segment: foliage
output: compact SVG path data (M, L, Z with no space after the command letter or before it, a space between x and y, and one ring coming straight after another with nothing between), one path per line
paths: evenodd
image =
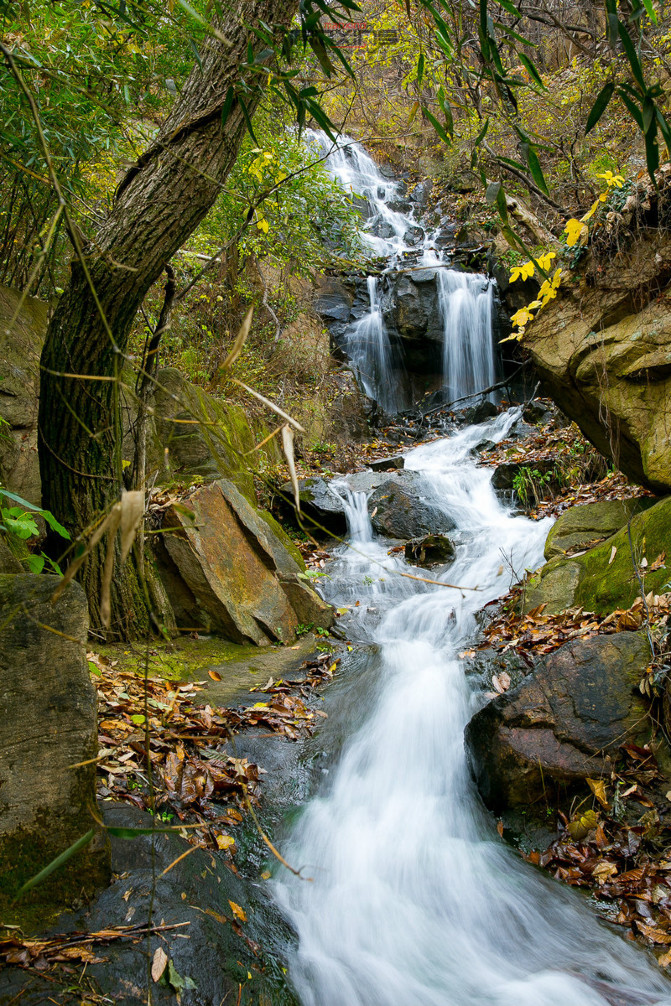
M0 531L22 543L32 539L38 539L41 533L34 517L41 516L53 532L65 539L70 539L69 533L56 519L51 512L36 506L14 493L0 486ZM41 573L47 563L53 571L61 573L58 567L44 552L26 556L27 565L32 573Z

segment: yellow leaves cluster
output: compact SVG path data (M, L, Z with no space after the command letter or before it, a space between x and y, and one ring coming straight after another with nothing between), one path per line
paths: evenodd
M500 342L515 341L521 341L525 333L526 327L535 317L538 311L545 307L549 301L555 298L561 282L562 274L562 269L556 269L552 277L544 281L539 291L538 298L519 310L510 318L515 328L513 332ZM543 263L543 268L547 267L556 256L554 252L547 252L536 260L539 264Z
M603 179L606 183L609 189L614 187L618 188L622 188L624 183L624 177L619 174L615 174L610 171L605 171L607 172L597 174L597 177Z
M556 252L550 251L540 255L532 261L528 261L520 266L513 268L509 278L509 282L513 283L520 279L524 281L534 275L536 270L537 265L541 270L546 271L551 267L552 261L556 256Z
M260 218L256 223L257 229L267 235L269 231L269 225L268 221L264 218Z
M589 232L587 223L594 215L600 204L606 201L611 189L615 188L620 189L624 184L624 176L607 171L596 175L606 182L607 188L598 197L587 212L578 220L574 218L569 219L563 232L566 236L566 243L568 247L573 247L578 243L581 247L586 244Z
M579 241L582 245L587 241L588 229L585 223L572 217L567 223L563 233L566 235L566 243L569 248L574 247Z

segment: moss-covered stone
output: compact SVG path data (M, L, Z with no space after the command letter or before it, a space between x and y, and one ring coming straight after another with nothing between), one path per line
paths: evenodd
M650 497L639 497L626 500L605 500L571 507L560 516L550 530L545 545L545 557L548 561L555 556L561 556L572 550L592 547L614 534L624 526L630 518L654 505L657 499Z
M554 613L576 605L600 614L607 614L616 609L629 607L642 592L636 570L640 573L645 592L663 593L671 580L671 497L667 497L635 515L630 522L631 542L627 525L600 544L579 555L568 558L555 557L530 578L524 598L524 609L529 610L544 602L546 613ZM661 555L669 556L669 566L662 560L658 568L653 568Z

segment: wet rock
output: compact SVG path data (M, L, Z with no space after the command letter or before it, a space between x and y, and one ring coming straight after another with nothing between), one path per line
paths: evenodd
M21 921L28 929L43 924L52 912L66 908L82 896L91 896L109 877L109 849L104 838L97 831L92 842L67 864L14 906L9 905L18 888L95 826L90 811L95 805L95 766L91 760L97 756L97 701L86 658L88 611L85 593L77 582L70 583L56 604L50 600L59 580L58 576L0 575L0 819L0 907L5 922Z
M545 545L544 554L547 561L556 556L565 555L568 551L592 547L614 534L626 524L629 518L649 508L656 502L654 498L646 497L639 497L628 500L607 500L571 507L560 516L550 530Z
M409 214L412 209L412 204L409 200L403 199L394 199L387 202L387 206L394 212L405 214Z
M293 1002L273 953L274 948L292 939L283 922L264 894L260 883L252 884L230 871L222 853L193 848L177 834L157 834L128 839L112 838L113 867L117 878L93 905L84 921L88 932L146 922L153 890L153 917L155 925L175 926L151 937L138 940L118 940L104 948L105 963L89 965L88 972L111 1002L126 1004L147 1001L147 951L153 956L159 946L172 962L174 970L186 983L179 996L182 1006L221 1006L221 1002L237 1002L241 982L249 1002ZM109 827L152 828L152 817L127 804L104 804L104 820ZM174 1006L176 993L168 986L152 983L152 1002L159 1006ZM245 921L234 915L231 902L244 913Z
M646 592L662 593L670 577L666 557L671 555L671 496L666 498L637 513L631 520L631 545L627 525L602 542L582 554L564 558L557 554L529 579L525 596L525 609L530 610L540 604L546 604L545 610L548 615L576 605L600 614L607 614L619 608L628 608L640 594L641 588L635 571L640 574Z
M322 527L326 529L326 533L331 532L343 534L347 528L342 497L330 487L330 483L326 479L317 476L298 480L301 510L308 525L313 518L313 534L323 534ZM290 482L282 485L280 489L283 499L284 508L293 513L293 489Z
M611 771L607 759L622 743L639 738L646 729L646 709L636 686L650 657L649 645L644 632L594 637L569 643L541 660L532 674L516 688L490 702L473 717L466 730L466 742L476 783L486 805L496 814L515 806L533 807L535 801L551 800L558 791Z
M404 468L405 460L403 455L396 455L391 457L368 461L368 466L375 472L388 471L390 468L399 470Z
M389 239L395 237L395 230L391 223L379 217L373 224L369 231L376 237L384 239Z
M425 206L428 202L433 187L433 183L431 179L425 179L414 187L410 195L410 199L415 203L421 206Z
M390 478L375 490L369 499L368 506L373 527L378 533L387 537L407 540L417 538L430 534L437 534L452 530L455 526L454 521L433 502L427 501L423 482L418 473L405 471L394 478ZM401 480L400 475L411 476Z
M424 232L422 228L418 226L412 226L403 234L403 240L407 245L414 246L418 245L424 240Z
M516 479L518 479L517 488L521 503L535 503L537 497L542 497L543 489L555 485L551 478L555 467L555 462L551 460L536 460L531 466L518 462L505 462L496 466L491 483L493 488L501 495L510 494L516 487Z
M353 295L351 290L336 278L327 277L320 280L315 306L316 311L326 320L333 320L345 323L349 321L353 302Z
M499 411L496 405L490 401L486 400L466 410L464 414L464 418L467 423L475 425L482 423L493 417L497 416Z
M455 549L451 540L445 534L431 534L407 542L405 546L405 557L407 561L415 565L429 568L434 566L451 562L455 555Z
M473 452L478 454L487 452L493 449L498 446L495 441L488 440L486 439L481 441L473 448Z
M522 410L523 419L528 423L534 425L543 425L549 422L554 416L555 410L549 408L541 402L536 401L526 402Z
M164 526L169 529L163 537L166 556L162 551L162 578L179 624L206 627L237 643L251 642L259 645L292 638L299 624L312 623L326 628L332 621L331 608L299 576L301 568L267 520L249 504L230 482L222 480L199 489L184 501L179 509L171 508L165 513Z

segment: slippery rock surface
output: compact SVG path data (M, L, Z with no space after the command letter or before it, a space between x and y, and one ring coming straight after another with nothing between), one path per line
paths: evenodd
M407 540L452 530L455 526L453 521L446 513L424 498L422 476L407 469L397 475L389 478L376 488L369 498L368 505L373 527L378 533L387 537Z
M525 611L544 603L546 614L555 613L577 605L600 614L608 614L617 608L628 608L641 593L641 582L646 592L662 593L671 576L665 557L671 555L671 497L666 497L634 515L630 523L631 541L628 526L623 527L604 541L583 553L567 557L556 555L529 579L525 595ZM558 541L556 532L550 543L550 549Z
M83 894L89 895L109 877L109 851L100 834L64 867L14 906L9 905L18 888L95 826L90 809L95 806L95 758L97 754L97 701L86 658L88 610L83 588L73 581L54 605L50 599L59 581L58 576L0 575L0 903L6 923L16 916L30 921L32 911L43 924L50 912L63 908Z
M605 456L610 457L625 474L661 494L671 490L671 423L668 406L671 395L671 304L668 293L671 270L671 237L668 230L643 229L622 235L611 255L601 257L595 269L585 268L582 279L562 288L558 297L539 314L524 339L545 389ZM668 186L665 194L650 196L650 226L656 226L657 213L668 212Z
M273 530L273 521L254 509L230 481L221 480L197 490L178 508L170 507L164 517L164 545L158 547L161 576L180 627L204 627L238 643L250 642L260 645L292 638L300 624L327 627L332 623L331 608L299 577L301 567Z
M431 534L420 538L411 540L406 543L404 552L406 560L415 565L429 568L433 566L450 562L455 557L455 549L453 543L445 534Z
M646 728L645 706L636 686L651 656L645 632L628 632L570 642L541 660L532 674L514 689L492 700L471 719L465 733L473 774L485 804L496 814L513 807L527 807L581 781L610 772L608 758L621 744L638 737Z

